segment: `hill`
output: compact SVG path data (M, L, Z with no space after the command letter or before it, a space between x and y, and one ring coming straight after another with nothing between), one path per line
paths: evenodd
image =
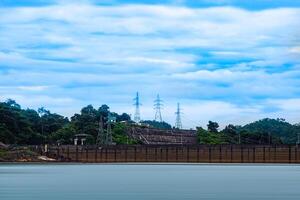
M238 128L238 131L241 132L243 131L260 133L269 134L273 136L279 137L282 141L283 143L288 144L295 144L297 140L297 136L300 131L300 126L296 125L293 125L287 122L283 119L272 119L267 118L260 120L246 125Z

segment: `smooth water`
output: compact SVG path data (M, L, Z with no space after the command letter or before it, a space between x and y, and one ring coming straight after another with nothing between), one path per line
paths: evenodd
M290 165L177 165L87 165L65 165L39 164L25 165L18 164L10 165L0 165L0 200L78 200L121 200L152 200L159 199L163 200L206 199L223 199L234 200L257 199L261 200L268 199L276 199L285 200L300 199L300 166Z

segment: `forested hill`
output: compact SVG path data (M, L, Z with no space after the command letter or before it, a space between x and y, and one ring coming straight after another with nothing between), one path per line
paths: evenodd
M240 131L247 132L262 132L267 134L271 134L272 136L276 136L280 138L281 139L283 143L291 144L296 142L298 134L300 134L300 127L297 123L297 125L293 125L287 122L283 119L270 119L266 118L246 125L237 129Z
M91 104L83 108L82 108L80 113L73 116L69 119L56 113L52 113L48 110L41 108L36 111L32 109L22 109L20 105L13 100L8 100L5 102L0 102L0 142L8 144L32 144L55 143L59 141L61 143L72 143L73 136L78 133L90 135L89 142L94 144L98 133L100 116L106 122L109 114L117 119L117 121L129 121L130 117L128 114L124 113L120 115L109 111L109 107L107 105L103 105L96 110Z
M82 108L79 114L75 114L69 119L56 113L52 113L48 110L41 108L37 110L29 109L22 109L20 105L13 100L8 100L5 102L0 102L0 142L7 144L39 144L50 143L71 144L75 134L89 134L88 144L95 144L99 128L99 121L101 117L104 121L104 127L109 115L116 118L117 123L113 127L113 139L116 144L132 144L139 141L130 140L125 133L126 128L124 123L118 123L124 121L131 123L130 117L127 113L119 114L110 111L108 106L104 104L100 107L96 109L91 105ZM283 143L288 144L295 144L297 140L297 136L300 131L300 126L291 124L282 119L264 119L242 126L227 125L223 130L219 130L218 123L209 121L207 129L198 128L198 140L200 144L279 144ZM143 122L155 127L162 129L171 129L170 125L164 122L161 123L147 120Z
M297 144L297 137L300 132L300 126L291 124L287 122L283 119L271 119L267 118L242 126L238 126L230 125L226 126L223 130L218 130L219 126L217 122L208 121L207 130L206 130L198 126L198 139L199 143L204 144Z

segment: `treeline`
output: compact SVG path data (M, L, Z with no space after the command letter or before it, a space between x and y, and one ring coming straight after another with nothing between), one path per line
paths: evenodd
M86 134L90 136L87 139L88 144L95 144L99 130L100 117L103 122L104 131L107 127L108 116L115 118L117 123L112 124L113 142L117 144L135 144L139 142L129 138L126 133L127 127L132 122L129 115L125 113L119 114L110 111L109 107L105 104L97 108L89 105L81 109L80 113L74 115L69 119L56 113L52 113L48 110L40 107L37 111L32 109L22 109L20 105L13 100L8 100L5 102L0 102L0 142L8 144L43 144L48 143L73 144L72 140L76 134ZM300 126L296 124L292 125L283 119L264 119L242 126L228 125L223 130L219 130L219 126L217 122L208 121L207 129L197 127L197 136L199 144L296 144L300 130ZM147 120L141 123L157 128L164 129L172 129L171 125L165 122L159 122ZM124 121L128 123L120 123Z
M39 144L50 143L71 144L75 134L89 134L88 143L95 144L99 129L99 122L101 117L105 128L109 115L115 118L117 122L126 121L130 121L130 117L128 114L124 113L120 115L110 111L108 106L104 104L97 109L90 105L82 108L80 113L73 116L69 119L56 113L52 113L44 108L39 108L38 111L31 109L22 109L20 105L13 100L8 100L5 102L0 102L0 141L7 144ZM115 143L135 143L126 137L123 132L125 127L118 123L113 128Z
M283 119L272 119L266 118L243 126L227 125L224 129L219 131L219 126L217 122L208 121L207 129L200 127L197 128L197 136L199 144L296 144L298 141L298 136L300 133L300 128L299 124L293 125L287 122Z

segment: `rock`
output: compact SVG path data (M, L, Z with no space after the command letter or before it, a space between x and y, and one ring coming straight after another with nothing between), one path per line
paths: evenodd
M39 156L38 159L44 161L57 161L55 159L49 158L45 156Z

